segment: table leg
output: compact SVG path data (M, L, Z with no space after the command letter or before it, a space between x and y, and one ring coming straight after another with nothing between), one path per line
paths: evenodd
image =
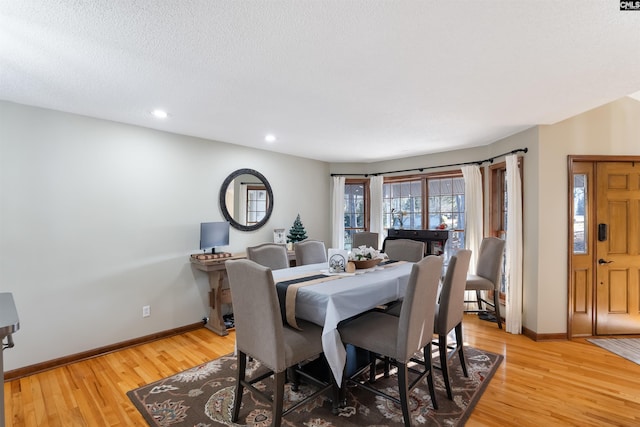
M223 319L221 310L222 306L222 292L223 272L219 270L217 271L209 271L208 274L210 288L209 297L210 312L209 319L205 326L205 327L218 334L223 336L228 335Z

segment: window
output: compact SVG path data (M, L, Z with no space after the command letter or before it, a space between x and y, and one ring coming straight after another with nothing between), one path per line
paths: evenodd
M252 225L261 221L266 214L267 206L267 192L265 188L261 186L247 186L247 198L246 221L246 225Z
M491 167L491 188L490 201L491 209L490 213L491 231L491 235L502 239L506 239L507 215L507 199L506 166L505 162L501 164Z
M368 230L369 225L368 221L369 217L369 180L354 180L350 179L345 181L344 208L344 231L345 249L350 250L352 240L351 236L355 233Z
M423 179L414 179L409 180L385 182L383 185L383 228L388 228L423 229L422 215L423 209L422 183Z
M461 177L447 177L445 178L428 178L428 203L429 221L428 228L431 229L441 228L445 229L464 229L464 179Z
M460 171L443 173L427 174L418 176L387 178L383 186L383 227L387 229L392 228L415 229L437 229L441 227L450 231L450 236L446 246L450 249L464 248L464 181Z
M428 228L431 229L443 228L451 231L447 245L452 250L463 248L465 244L464 239L465 219L464 215L465 207L465 190L464 179L459 172L448 176L433 176L427 178L428 204Z

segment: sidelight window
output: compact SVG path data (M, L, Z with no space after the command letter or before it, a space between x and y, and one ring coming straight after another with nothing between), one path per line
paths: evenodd
M586 221L585 208L587 197L587 176L584 174L573 174L573 221L572 228L573 238L573 250L574 254L587 254L586 246L588 229Z

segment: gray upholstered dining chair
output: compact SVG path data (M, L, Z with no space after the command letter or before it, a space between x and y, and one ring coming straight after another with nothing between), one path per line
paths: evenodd
M431 361L431 344L433 333L435 305L443 261L442 257L428 256L412 266L411 272L401 312L399 317L392 316L372 310L337 327L343 342L369 351L371 355L370 363L344 381L347 385L354 384L401 405L405 427L411 425L408 401L409 395L416 385L426 377L433 407L437 410L437 405L433 381ZM375 370L376 355L390 359L391 363L397 366L399 399L358 379L363 372ZM410 360L417 351L422 351L424 358L424 369L420 370L409 366ZM413 382L409 383L408 370L418 372L418 376Z
M282 417L300 405L306 403L332 387L332 384L317 380L307 374L302 375L318 386L319 390L285 410L283 406L284 389L287 369L293 367L306 360L322 354L321 327L298 319L298 324L303 330L293 329L283 324L273 277L271 270L252 261L251 260L230 260L225 263L231 290L234 313L238 365L232 421L236 422L239 417L244 389L249 389L252 394L272 404L272 426L280 426ZM257 360L271 371L250 380L246 378L247 356ZM256 388L253 384L271 375L275 378L272 396ZM327 372L328 378L332 378L331 372Z
M420 261L424 256L424 243L419 241L408 239L385 239L383 250L390 260L416 262Z
M466 285L465 289L468 291L476 291L478 310L466 310L466 312L487 313L494 313L499 329L502 329L502 320L500 312L499 294L500 290L502 268L505 244L504 240L494 237L485 237L482 242L479 250L476 270L475 274L468 274L466 280ZM493 291L493 301L490 302L482 298L482 291ZM483 308L483 303L493 308L493 312Z
M466 364L464 357L464 345L462 331L462 322L464 311L464 297L465 283L471 254L471 250L460 250L450 258L442 285L439 293L435 311L434 328L434 334L438 336L437 342L439 350L440 365L448 397L452 400L452 395L448 371L448 361L457 352L465 376L467 376ZM395 304L384 313L394 316L399 316L402 309L402 304ZM448 333L455 328L456 346L449 346L447 340ZM388 365L385 359L385 375L388 375Z
M273 270L281 269L289 267L289 261L286 246L281 244L271 243L265 243L260 245L249 247L246 250L247 258L259 264L270 268Z
M449 359L457 352L460 363L465 377L468 377L464 352L464 343L462 329L462 323L464 312L464 295L466 278L471 254L470 250L462 249L450 258L435 309L434 332L438 337L438 342L440 365L447 393L449 399L453 399L448 371ZM455 330L455 345L448 345L447 337L451 330Z
M385 239L383 246L383 251L387 256L389 260L397 261L419 262L424 256L424 242L408 239ZM390 314L399 315L402 300L398 300L390 303L383 307L383 311L390 310L395 312ZM385 374L387 371L387 365L385 368Z
M296 258L296 265L303 265L327 262L327 251L324 242L316 240L307 240L309 239L294 243L294 250Z
M379 246L379 234L374 232L361 232L352 234L352 248L356 248L362 246L372 247L374 249L378 250Z

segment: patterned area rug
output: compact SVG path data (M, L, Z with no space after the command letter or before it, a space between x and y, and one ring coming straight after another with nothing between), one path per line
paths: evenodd
M638 364L640 364L640 338L622 338L618 339L610 338L606 338L602 339L586 339L590 342L609 351Z
M235 386L236 358L232 355L228 355L156 382L128 392L127 394L150 426L235 426L239 425L256 426L269 426L271 422L270 406L245 390L239 422L235 424L230 421ZM437 369L433 373L439 410L433 411L426 379L414 389L410 399L410 407L413 420L411 424L437 426L456 426L464 424L503 358L499 355L466 347L468 378L463 375L456 355L450 361L450 373L454 399L447 398L441 374ZM334 416L328 393L286 415L281 422L283 426L328 427L337 426L403 426L400 407L365 390L349 387L347 391L347 406ZM313 392L311 387L302 385L296 393L285 385L285 408ZM398 380L392 375L386 379L381 377L376 383L376 387L386 388L389 394L397 395L394 385ZM256 375L262 369L255 360L248 364L251 369L247 376ZM262 387L271 388L269 378L264 380Z

